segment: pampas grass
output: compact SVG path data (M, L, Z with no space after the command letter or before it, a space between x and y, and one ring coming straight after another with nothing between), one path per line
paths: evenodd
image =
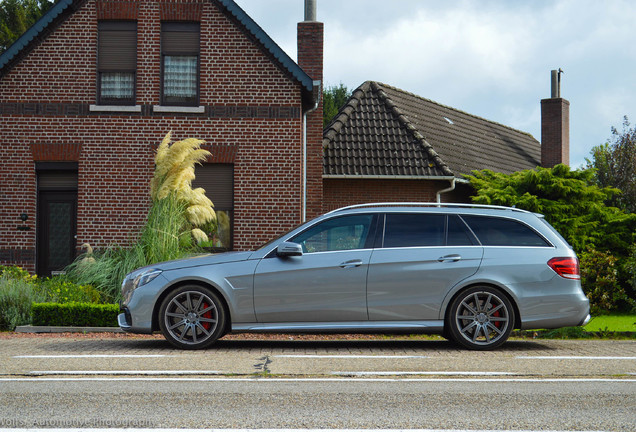
M200 148L204 141L191 138L171 143L171 131L164 138L158 148L155 159L155 172L151 184L151 196L154 201L161 201L172 195L180 202L185 203L185 217L192 226L191 234L197 243L208 241L207 235L199 229L209 223L216 221L216 215L213 208L213 203L205 196L205 192L202 188L192 189L192 182L195 178L195 165L200 164L210 156L210 152Z

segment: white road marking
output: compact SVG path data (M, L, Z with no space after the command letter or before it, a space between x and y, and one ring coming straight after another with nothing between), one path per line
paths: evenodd
M332 375L353 376L387 376L424 375L447 376L506 376L519 375L518 373L510 372L499 372L477 371L361 371L357 372L357 371L342 372L331 372Z
M636 360L636 357L630 356L517 356L516 359L536 359L559 360Z
M223 374L226 372L216 371L175 370L168 371L166 370L115 370L111 371L107 370L101 371L31 371L27 373L30 375L216 375Z
M282 432L360 432L360 429L178 429L179 432ZM478 430L468 429L365 429L364 432L540 432L536 430L492 430L482 429ZM127 428L56 428L55 432L76 432L84 430L92 432L113 432L117 431L136 432L174 432L174 429ZM51 429L25 428L18 428L4 429L0 428L0 432L49 432ZM571 430L567 431L549 430L544 430L541 432L583 432ZM600 431L585 431L588 432L602 432ZM70 419L68 423L73 423Z
M183 377L58 377L42 377L36 378L20 377L18 378L0 378L0 382L50 382L57 381L61 382L102 381L145 381L168 382L212 382L217 381L224 382L476 382L499 382L503 383L516 382L534 383L589 382L603 382L626 383L636 382L636 378L515 378L390 378L373 378L355 377L321 378L284 378L252 377L203 377L199 378Z
M116 355L102 354L88 354L86 355L23 355L13 356L13 358L20 358L24 359L29 358L40 358L44 359L49 358L158 358L167 357L167 355L154 354L140 355L132 355L120 354Z
M427 356L409 355L275 355L272 357L281 358L315 358L338 359L398 359L427 358Z

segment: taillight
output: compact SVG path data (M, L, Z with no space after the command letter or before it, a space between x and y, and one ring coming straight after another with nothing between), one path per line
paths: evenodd
M548 266L554 270L558 275L564 278L571 279L580 280L580 275L579 262L576 257L557 257L551 259L547 262Z

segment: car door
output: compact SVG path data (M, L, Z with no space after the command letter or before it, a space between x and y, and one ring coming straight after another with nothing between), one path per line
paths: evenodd
M383 227L383 241L374 251L371 258L368 277L368 308L370 320L439 320L441 303L449 290L462 280L477 272L482 258L483 249L461 220L454 215L423 213L386 214Z
M303 249L303 256L279 257L273 252L260 261L256 269L254 277L254 303L258 322L320 322L359 321L368 319L366 303L366 285L367 271L374 241L376 216L372 214L361 214L336 217L322 221L288 240L301 245Z

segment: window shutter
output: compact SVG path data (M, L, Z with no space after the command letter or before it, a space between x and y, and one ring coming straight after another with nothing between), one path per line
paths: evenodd
M41 190L77 190L78 186L78 175L77 171L39 171L37 176L38 184L38 188Z
M112 70L121 71L132 71L136 70L137 55L137 23L125 21L111 22L99 22L98 59L98 63L100 71L108 71Z
M205 189L206 195L213 203L216 209L222 209L229 210L233 208L233 164L205 164L196 167L196 177L192 184L193 188L201 187Z
M200 42L200 23L162 23L162 53L169 55L177 55L198 54Z

